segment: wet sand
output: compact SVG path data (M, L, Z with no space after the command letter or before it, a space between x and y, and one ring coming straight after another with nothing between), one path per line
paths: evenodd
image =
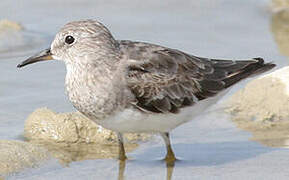
M0 147L1 151L0 156L0 175L9 175L17 173L25 169L38 167L55 157L63 167L67 167L71 162L98 159L118 159L118 141L115 133L109 130L105 129L89 120L79 113L56 113L46 108L40 108L30 114L25 123L24 136L27 141L0 140ZM124 135L125 141L125 146L127 153L131 152L139 146L139 143L143 143L151 139L151 135L147 134L135 134L129 133Z
M118 143L116 134L112 131L101 127L78 112L66 113L56 113L46 108L39 108L29 115L25 122L24 131L24 136L27 140L37 142L53 143L66 144L88 143L103 144L112 144L114 145ZM141 142L148 141L152 136L148 134L140 134L128 133L124 135L125 140L129 142Z
M79 161L93 159L101 159L110 158L117 159L118 155L118 143L116 133L101 127L77 112L69 113L56 113L46 108L39 108L29 115L25 123L24 136L30 143L36 144L41 146L48 150L51 154L63 164L66 165L74 161ZM124 135L125 141L125 147L127 152L131 152L137 148L139 143L143 143L150 140L153 137L149 134L140 134L128 133Z
M47 161L52 158L49 153L45 148L25 142L18 141L0 140L0 147L1 151L0 156L0 175L14 174L14 173L22 171L28 168L34 168L39 166Z
M284 9L289 8L289 1L287 0L272 0L271 9L272 7L273 12L277 12Z

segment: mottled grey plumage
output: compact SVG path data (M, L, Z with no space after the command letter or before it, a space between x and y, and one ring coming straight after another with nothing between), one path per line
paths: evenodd
M160 132L167 145L167 159L175 160L170 144L168 132L179 125L186 122L203 111L220 97L221 92L241 80L251 75L267 71L276 65L270 63L264 64L264 60L260 58L244 61L218 60L198 57L173 49L147 43L123 40L119 41L115 40L107 28L97 21L88 20L71 22L64 26L56 36L50 48L18 65L19 67L42 60L46 60L50 57L64 61L67 68L67 73L65 82L68 96L74 107L95 122L107 128L118 132L120 143L120 158L125 159L121 133L130 132ZM65 40L71 36L69 41Z
M275 66L272 64L264 64L263 59L257 58L247 61L218 60L198 57L187 54L178 50L163 47L156 45L141 42L123 41L118 41L122 55L129 59L133 59L139 62L140 64L128 66L128 73L127 78L128 86L136 97L138 106L152 112L163 113L178 113L180 108L192 105L199 100L202 100L212 96L236 83L236 82L258 72L261 68L263 73Z

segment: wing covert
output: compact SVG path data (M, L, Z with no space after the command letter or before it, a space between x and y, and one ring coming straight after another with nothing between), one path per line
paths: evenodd
M126 51L125 54L129 59L133 59L134 63L131 64L128 69L127 82L129 87L137 99L136 105L142 109L158 113L177 113L180 108L194 104L199 99L203 99L213 95L224 88L223 81L207 80L204 79L205 76L213 73L213 69L209 60L201 60L196 57L191 56L177 50L167 48L163 48L158 46L154 48L150 46L146 48L144 43L140 51L139 46L133 49L140 52L137 56L135 52L131 54ZM132 49L132 45L130 45L130 50Z

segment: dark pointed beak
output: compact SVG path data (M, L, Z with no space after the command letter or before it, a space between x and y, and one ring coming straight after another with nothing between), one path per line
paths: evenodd
M52 59L52 54L50 50L50 48L49 48L47 49L46 49L31 57L17 65L18 68L20 68L29 64L31 64L41 61L52 60L53 58Z

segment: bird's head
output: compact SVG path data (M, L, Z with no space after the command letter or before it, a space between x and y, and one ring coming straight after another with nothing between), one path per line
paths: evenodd
M65 25L56 35L52 43L50 48L44 50L29 58L18 65L19 68L27 65L41 61L52 60L63 60L67 64L73 65L82 64L84 65L94 63L100 63L99 60L104 59L110 59L110 56L114 56L117 48L117 43L109 31L105 26L98 22L94 20L85 20L81 21L77 21L71 22Z

